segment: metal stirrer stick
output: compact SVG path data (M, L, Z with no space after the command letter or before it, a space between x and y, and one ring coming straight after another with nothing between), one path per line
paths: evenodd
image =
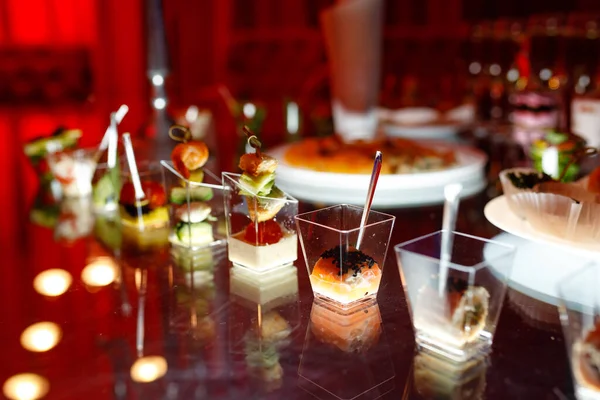
M378 179L380 174L382 162L382 153L379 151L377 151L375 157L369 186L366 200L361 220L359 232L356 245L356 249L359 250L363 240L365 227L368 217L372 203Z
M463 188L460 183L446 185L444 188L445 203L444 204L442 228L440 261L439 280L438 287L440 296L443 295L446 289L446 284L448 272L448 266L451 260L453 240L453 232L455 228L457 215L459 206L459 195Z

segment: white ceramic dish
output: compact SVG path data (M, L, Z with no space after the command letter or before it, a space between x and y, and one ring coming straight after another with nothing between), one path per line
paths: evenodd
M560 247L533 241L507 233L501 233L491 240L512 245L517 248L511 275L509 282L509 287L530 297L549 304L557 305L557 286L559 282L577 270L590 263L590 259L584 256L576 255L572 252ZM494 257L493 251L495 247L486 247L484 251L486 260Z
M485 207L484 214L490 223L503 230L514 235L545 245L560 249L572 254L600 261L600 244L581 243L560 238L535 231L527 221L518 217L510 210L507 200L505 196L499 196L488 203Z
M444 114L434 109L423 107L412 107L393 110L383 108L379 108L378 115L380 122L380 127L387 136L424 139L451 140L473 120L473 109L468 105L463 105Z
M400 174L380 175L373 202L373 207L384 208L418 206L443 203L444 199L443 189L446 184L459 183L463 185L462 197L467 197L483 190L486 184L484 169L487 159L482 152L469 147L436 142L431 142L430 146L452 148L456 153L458 165L444 170L412 174ZM276 183L281 189L299 199L315 203L334 204L350 204L363 205L365 200L371 174L349 174L322 172L291 166L285 162L284 155L290 145L283 145L267 152L279 160Z
M424 125L413 126L407 125L401 125L389 122L382 122L381 127L386 136L419 139L430 139L441 140L454 138L461 130L463 126L456 124L446 124Z

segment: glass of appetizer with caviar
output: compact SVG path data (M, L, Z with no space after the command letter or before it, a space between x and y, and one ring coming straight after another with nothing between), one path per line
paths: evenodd
M355 311L368 305L375 300L379 288L390 237L395 220L395 216L375 211L370 211L364 225L362 241L358 243L363 213L363 207L342 204L302 214L296 216L297 229L300 236L300 241L315 298L328 304L341 311Z
M135 161L129 135L124 133L123 137L128 155L128 168L122 171L121 176L122 184L119 199L119 210L122 232L122 248L123 256L141 254L165 249L168 245L168 239L170 224L169 212L165 188L164 170L159 163L151 162L142 163L138 166Z
M250 134L248 142L256 151L242 155L239 165L243 174L223 173L222 180L225 191L225 214L227 230L229 260L234 264L258 271L264 271L292 263L297 259L297 235L294 228L294 217L298 211L298 201L281 190L275 184L275 172L277 165L277 160L261 152L261 144L255 136Z
M395 249L402 283L409 307L418 347L424 351L429 351L456 362L465 362L487 353L491 345L504 299L512 267L515 250L514 246L452 231L442 230L396 245Z
M600 264L591 264L577 271L559 284L558 288L559 300L559 309L566 344L576 391L578 399L600 399Z

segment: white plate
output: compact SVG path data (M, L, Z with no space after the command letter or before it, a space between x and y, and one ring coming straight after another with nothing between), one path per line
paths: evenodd
M517 249L510 278L509 287L530 297L549 304L557 305L557 286L559 282L579 269L590 263L590 259L586 257L575 255L571 252L559 247L531 241L508 233L502 233L491 239L499 242L514 245ZM485 247L484 254L485 259L493 259L495 247ZM495 268L492 262L491 269Z
M417 206L444 203L443 187L451 183L461 183L463 187L462 196L466 197L480 192L486 185L484 169L487 158L483 153L470 147L447 144L433 143L427 145L439 148L451 148L456 154L458 165L444 170L411 174L398 174L380 175L373 202L373 207L384 208ZM370 179L370 174L350 174L322 172L291 166L285 162L284 155L290 145L283 145L267 152L279 160L276 178L276 183L280 188L296 198L306 201L329 204L364 204Z
M598 260L600 260L600 246L587 243L581 243L560 238L535 231L527 221L518 217L510 210L507 200L505 196L499 196L488 203L485 207L484 214L488 221L497 227L512 234L538 243L552 246L574 254Z
M383 131L387 136L394 137L399 137L421 139L435 139L440 140L449 139L457 135L463 127L457 124L421 125L415 126L395 124L391 122L382 122L381 127Z

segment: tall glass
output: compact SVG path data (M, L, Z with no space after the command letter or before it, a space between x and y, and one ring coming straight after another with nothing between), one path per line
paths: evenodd
M337 309L350 310L375 300L379 288L390 237L395 219L394 216L375 211L371 211L365 225L363 239L359 247L357 242L359 234L363 208L344 204L326 208L296 216L297 228L313 291L316 298L329 304Z
M240 175L232 173L222 173L222 180L225 191L225 198L224 202L227 230L229 259L236 265L241 266L257 271L265 271L293 263L297 258L297 236L294 225L294 217L298 211L298 201L280 190L280 196L276 198L253 195L248 194L248 190L239 181Z
M559 310L569 357L577 395L578 399L600 399L600 268L599 264L590 264L576 272L559 284L558 289L560 299Z
M439 231L395 246L399 269L415 332L416 342L421 348L459 362L466 361L487 352L491 345L507 288L507 282L510 276L515 250L512 246L456 232Z

